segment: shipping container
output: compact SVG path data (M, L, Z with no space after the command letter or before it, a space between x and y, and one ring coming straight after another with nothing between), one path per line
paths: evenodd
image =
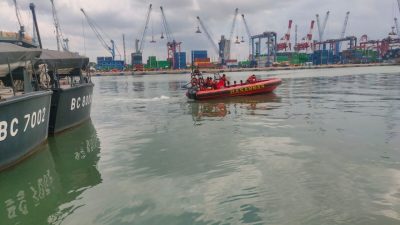
M138 52L140 53L133 53L131 54L131 58L132 66L143 64L143 60L142 53Z
M110 70L114 69L123 70L125 66L124 61L122 60L106 60L102 61L98 61L97 66L96 64L96 69L101 70Z
M162 61L157 61L157 68L162 69L169 69L171 66L170 62L166 60Z
M174 55L174 59L175 59L173 63L174 64L173 67L175 69L186 69L186 52L176 52Z
M196 58L194 62L210 62L210 58Z
M194 50L192 51L191 52L191 57L193 62L197 59L201 59L208 58L208 55L206 50Z
M148 68L155 69L157 68L157 63L156 56L149 56L147 62L147 64L146 64Z
M240 61L239 63L239 67L243 68L247 68L250 67L250 61Z

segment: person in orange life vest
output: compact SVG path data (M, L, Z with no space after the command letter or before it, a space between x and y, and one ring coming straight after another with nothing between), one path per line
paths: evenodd
M220 79L216 85L216 89L219 89L226 86L225 82L226 84L226 77L224 73L223 75Z
M246 83L252 83L256 82L256 77L254 74L250 76L249 77L246 81Z

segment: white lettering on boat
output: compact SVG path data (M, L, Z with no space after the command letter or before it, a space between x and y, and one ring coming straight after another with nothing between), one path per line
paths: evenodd
M45 107L43 108L24 115L24 122L25 120L23 132L24 133L36 127L45 122L46 117L46 109ZM20 130L19 127L19 118L14 117L16 118L13 118L9 121L0 121L0 142L5 141L8 136L13 137L17 136Z
M70 110L73 111L78 109L83 108L91 104L92 98L92 97L90 94L85 96L74 98L71 99L71 105Z

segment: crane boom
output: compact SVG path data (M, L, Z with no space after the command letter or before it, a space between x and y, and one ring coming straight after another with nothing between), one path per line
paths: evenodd
M326 27L327 22L329 17L330 11L327 11L326 15L324 19L323 25L322 26L321 35L321 39L323 39L324 32Z
M312 41L312 36L314 28L315 21L313 20L312 20L310 25L310 29L307 35L307 39L308 41Z
M214 42L205 25L202 21L198 15L197 18L198 22L199 20L200 26L201 26L203 30L206 35L207 39L209 40L212 45L212 48L213 46L215 53L216 51L217 55L219 55L219 51L218 47Z
M236 22L236 20L238 13L238 8L236 8L235 11L232 24L229 37L229 40L232 40L235 26Z
M320 43L322 41L321 38L322 40L321 33L321 26L319 16L319 14L316 14L316 19L318 31L319 39Z
M346 36L345 35L346 30L349 17L350 12L348 12L350 11L346 12L346 15L343 26L340 36L340 39L342 39ZM342 42L340 42L338 47L338 51L340 51L342 44Z
M168 42L172 42L174 39L173 35L172 34L168 23L165 16L164 11L162 6L160 6L160 8L162 15L162 21L163 25L167 38Z
M81 10L87 21L90 27L91 27L99 41L100 41L104 48L111 53L113 60L115 60L115 53L114 42L115 41L111 40L112 47L109 46L100 33L95 24L91 19L86 13L82 7Z
M397 0L399 11L400 13L400 0Z
M289 20L289 23L287 33L285 34L285 38L288 42L290 39L292 25L292 20Z
M346 14L346 15L343 26L340 37L340 39L343 39L345 35L346 30L349 17L350 12L348 11Z
M397 18L394 18L395 25L397 34L400 38L400 33L399 26Z
M242 14L242 19L245 26L246 32L248 36L249 40L250 43L251 37L252 36L249 28L245 18L244 14Z
M15 9L16 16L20 27L23 27L23 23L22 22L20 13L19 8L17 2L17 0L13 0Z
M149 7L146 18L146 20L144 28L141 39L140 44L140 48L139 46L138 52L142 52L143 51L144 41L145 36L148 28L148 24L150 19L150 15L152 10L152 4L150 4Z
M16 0L13 1L14 3L16 16L20 27L19 34L19 40L22 40L25 34L25 29L23 23L21 19L21 17L18 5Z
M60 44L64 51L69 51L68 46L68 39L64 39L63 36L60 25L56 9L54 4L54 0L50 0L50 1L52 5L52 12L54 23L56 33L57 49L59 52L60 50Z
M317 28L318 26L319 41L322 42L323 40L323 36L325 29L329 16L330 12L328 10L327 12L322 25L321 25L320 21L319 14L316 14Z

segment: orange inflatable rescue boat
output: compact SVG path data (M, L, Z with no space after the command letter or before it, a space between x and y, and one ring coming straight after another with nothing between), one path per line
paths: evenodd
M255 75L251 75L245 82L236 83L232 84L226 79L225 75L221 76L219 74L215 74L213 80L210 76L204 79L202 74L196 69L191 76L191 85L188 89L186 94L189 99L200 100L210 99L231 97L236 96L242 96L262 94L273 92L282 81L278 78L270 78L262 80L257 78Z

